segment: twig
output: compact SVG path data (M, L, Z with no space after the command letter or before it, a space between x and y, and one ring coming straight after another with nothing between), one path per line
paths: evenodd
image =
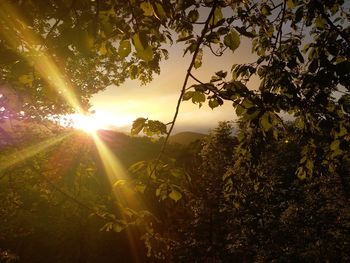
M169 139L172 131L175 125L179 111L182 100L185 93L189 77L191 76L191 71L194 66L195 60L200 49L200 47L203 42L205 36L207 32L211 18L212 18L217 5L217 1L214 1L212 8L208 16L200 36L197 40L197 43L196 48L193 54L192 59L187 71L182 87L179 98L178 99L175 111L171 124L161 148L160 152L156 160L154 167L151 172L149 176L150 179L155 172L159 164L161 158L164 153Z
M350 40L347 35L336 26L334 24L330 19L328 15L326 14L324 9L321 3L316 0L315 3L317 4L315 5L318 10L323 18L325 19L331 28L332 29L338 33L347 43L349 46L350 44Z

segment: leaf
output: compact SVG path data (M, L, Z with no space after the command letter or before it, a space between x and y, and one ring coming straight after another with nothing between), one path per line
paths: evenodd
M117 188L117 187L121 187L121 186L125 185L126 181L127 180L121 179L118 180L112 185Z
M139 118L137 119L136 119L133 123L131 131L131 135L136 135L141 132L141 131L144 127L145 126L145 122L148 120L144 118Z
M146 189L146 185L145 185L141 183L136 185L135 184L135 189L137 192L144 193L145 189Z
M221 78L225 78L227 76L227 72L225 70L225 72L221 70L222 71L215 72L216 75Z
M126 224L125 223L121 221L118 221L114 223L113 226L113 230L119 233L120 232L126 228Z
M297 173L297 177L301 180L302 180L306 179L307 175L305 169L304 171L303 167L299 167L297 170L296 175Z
M239 47L240 43L240 37L237 31L233 29L224 37L224 44L232 50L233 52Z
M153 51L151 47L152 46L148 46L146 49L142 50L138 50L136 54L137 56L147 62L151 61L153 58Z
M217 99L213 99L209 100L209 104L208 102L210 108L213 109L219 106L220 105Z
M163 7L160 3L155 3L155 5L156 9L154 10L155 14L154 15L160 20L166 19L167 18L166 13Z
M260 119L260 127L266 132L272 128L273 126L270 121L269 117L270 113L269 112L265 112L261 118Z
M217 23L223 19L223 16L222 11L220 7L217 7L214 12L213 16L210 22L210 25L214 26L218 24Z
M199 17L199 13L198 10L194 9L195 10L191 10L188 15L187 18L190 23L193 23L197 21Z
M21 84L28 85L32 85L32 84L34 80L33 76L28 74L26 74L21 76L20 75L19 79L18 79Z
M102 55L102 56L107 54L108 52L108 50L107 50L105 42L103 42L100 47L99 50L99 54Z
M183 178L184 176L184 172L182 170L178 169L172 169L170 172L172 176L174 176L176 178Z
M205 96L202 92L196 91L195 91L192 97L192 102L195 103L200 103L205 102Z
M241 116L245 110L239 103L236 107L236 114L237 116Z
M173 188L169 195L170 198L176 202L182 198L182 194L176 190L174 189Z
M287 0L287 5L289 9L291 9L295 7L296 5L294 1L296 0Z
M201 67L202 63L203 50L201 48L198 52L194 62L194 68L197 69L200 67Z
M195 92L193 91L187 91L183 96L183 100L185 101L191 99L193 96Z
M332 142L330 146L330 148L332 151L336 151L339 150L340 142L340 140L336 140Z
M143 50L147 47L148 43L146 42L148 42L145 36L143 35L145 34L137 33L135 34L134 34L132 39L136 50L138 51L139 50Z
M153 16L154 10L153 12L153 8L150 2L146 1L148 2L142 2L140 5L140 7L143 11L145 16Z
M118 49L118 53L120 57L124 58L128 56L130 54L131 50L131 45L129 40L124 40L122 41L121 41Z

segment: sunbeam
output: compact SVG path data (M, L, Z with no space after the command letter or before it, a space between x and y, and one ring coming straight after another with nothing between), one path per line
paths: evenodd
M112 152L104 143L99 137L96 133L92 133L92 136L96 145L99 154L110 183L114 185L117 180L125 180L127 176L125 170L120 162Z
M105 144L99 137L97 133L92 133L93 138L98 152L106 173L116 199L120 205L120 208L128 207L136 210L140 210L145 209L145 205L141 199L135 193L127 187L120 187L116 186L116 182L125 182L129 179L126 171L121 163L109 148ZM136 241L134 234L130 229L126 228L125 230L128 237L128 241L133 251L133 255L135 262L138 262L138 251L135 245ZM120 211L120 214L127 223L128 219L124 214L123 211Z
M28 55L24 57L28 62L29 64L33 66L43 79L55 89L57 93L61 95L73 108L77 110L81 109L79 101L74 93L72 85L70 81L59 69L57 65L43 47L42 41L34 34L29 26L25 24L25 20L21 16L21 14L5 1L0 1L0 18L5 21L6 25L1 28L3 37L13 46L15 51L17 48L19 54L25 53ZM19 38L22 44L21 48L28 52L19 52Z
M24 149L16 151L13 153L0 159L0 172L31 157L32 157L48 148L49 147L56 144L64 139L70 135L70 133L66 133L55 137L56 138L51 138L39 143L39 144L32 145Z

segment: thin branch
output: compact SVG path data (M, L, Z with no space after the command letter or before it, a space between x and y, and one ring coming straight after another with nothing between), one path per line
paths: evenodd
M280 39L280 35L282 35L282 28L284 21L284 19L286 11L286 6L287 0L284 0L282 10L282 15L279 26L275 41L273 45L273 48L271 52L267 67L269 67L270 66L273 59L274 54L277 48L278 43ZM265 88L266 81L267 71L266 72L263 81L263 85L262 90L266 89Z
M149 177L150 179L155 172L159 164L161 158L165 151L167 144L176 122L179 112L180 107L184 94L185 94L188 81L191 75L191 70L193 69L195 61L196 58L200 49L201 44L202 44L209 27L210 20L212 19L215 10L217 5L217 1L214 1L212 8L208 16L200 36L197 40L196 47L196 48L193 54L191 62L187 70L187 73L184 80L180 94L179 98L178 99L175 111L171 124L161 148L160 152L156 160L154 167L151 172Z
M46 46L47 44L48 38L56 28L60 22L61 22L64 17L68 15L70 10L74 7L76 0L72 0L71 4L67 12L66 12L59 17L50 29L48 33L47 33L43 42L41 46L42 47Z
M347 43L349 46L350 44L350 40L346 34L342 31L331 21L329 17L326 13L324 9L322 4L316 0L315 3L317 4L315 5L318 10L323 18L327 21L328 25L330 26L332 30L336 31Z

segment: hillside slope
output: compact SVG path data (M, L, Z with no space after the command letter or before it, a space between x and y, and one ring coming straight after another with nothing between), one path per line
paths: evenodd
M193 132L181 132L174 135L170 136L169 141L171 143L178 143L184 145L190 144L190 143L203 138L207 135L205 134Z

